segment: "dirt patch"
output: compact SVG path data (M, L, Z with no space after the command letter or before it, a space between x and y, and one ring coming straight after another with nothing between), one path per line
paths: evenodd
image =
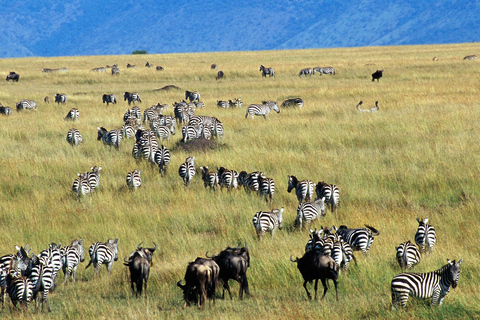
M182 90L182 89L174 85L167 85L159 89L153 90L156 91L163 91L178 90Z

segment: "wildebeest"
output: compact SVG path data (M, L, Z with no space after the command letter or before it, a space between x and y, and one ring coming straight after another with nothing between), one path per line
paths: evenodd
M262 65L261 64L259 71L262 71L262 77L267 77L265 76L269 75L269 77L275 77L275 73L273 68L267 68Z
M200 93L197 91L192 91L192 92L187 90L186 92L185 90L185 99L189 100L190 102L199 101L200 101Z
M149 276L150 267L152 266L152 257L154 252L157 248L157 246L154 242L154 248L142 248L141 243L137 246L137 250L130 255L128 259L124 259L124 265L129 267L131 284L131 288L134 293L138 296L142 296L142 291L143 285L145 290L145 297L147 297L147 283Z
M318 280L320 279L324 288L324 291L321 299L323 299L328 289L327 284L327 280L330 279L334 282L336 293L336 299L338 302L337 278L338 280L338 267L332 257L325 255L323 255L315 250L306 251L302 258L298 258L294 261L290 256L290 260L297 263L297 267L302 275L304 281L303 286L307 293L308 299L311 300L311 295L307 288L307 282L311 282L315 279L314 291L315 289L315 294L314 299L317 300L317 294Z
M217 72L217 75L216 80L221 79L225 78L224 77L224 72L220 70L220 71Z
M143 101L141 101L139 93L135 92L124 92L124 101L128 101L129 106L131 103L136 101L141 103Z
M14 82L18 82L19 80L20 75L17 73L13 71L9 73L6 78L6 81L8 81L12 80Z
M64 104L67 102L67 95L62 93L62 94L57 93L56 95L55 93L55 102L59 104L61 103Z
M102 99L103 103L107 103L107 107L110 103L116 104L117 102L116 95L114 94L103 94Z
M378 83L379 81L379 80L383 75L383 70L378 70L372 74L372 82L376 79Z

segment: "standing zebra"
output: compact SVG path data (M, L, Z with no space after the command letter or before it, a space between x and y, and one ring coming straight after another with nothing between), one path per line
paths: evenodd
M204 182L204 186L206 189L208 185L214 192L216 187L218 187L219 183L218 172L214 171L209 171L209 170L208 166L201 166L200 168L202 171L202 179Z
M62 93L62 94L57 93L56 95L55 93L55 102L58 104L63 103L61 104L65 104L67 101L67 95Z
M135 189L141 186L142 183L141 176L142 171L138 171L136 168L134 171L130 172L128 172L126 178L126 182L127 186L131 189Z
M420 252L415 245L410 242L411 241L407 241L400 244L396 249L396 257L399 264L402 270L405 271L410 268L411 268L420 262L421 258Z
M335 75L335 69L332 67L316 67L314 68L313 69L313 73L314 75L317 71L320 75L324 74L328 74Z
M421 220L417 217L417 221L419 224L417 231L415 235L415 242L419 247L421 253L431 253L436 242L436 235L435 228L428 224L428 217L424 218L426 219Z
M287 107L293 107L297 106L300 110L303 107L304 103L303 99L299 98L291 98L293 99L288 99L282 102L281 106L282 108Z
M117 67L112 67L111 70L111 74L114 75L119 75L120 73L120 69Z
M262 239L267 231L271 233L271 237L273 238L274 232L277 228L280 230L282 229L283 217L283 213L284 209L283 207L280 209L273 209L272 212L268 212L260 211L255 214L252 221L259 239Z
M178 171L180 176L183 180L185 186L188 186L195 175L196 174L195 161L194 163L195 156L191 157L190 156L186 158L185 162L181 164Z
M62 268L65 278L63 283L67 283L70 275L72 275L73 282L77 281L76 280L76 274L78 266L80 262L84 262L84 258L83 239L77 240L79 239L74 239L70 245L65 247L61 248L62 264L63 262Z
M336 234L339 234L346 242L350 244L350 245L354 251L361 251L364 255L368 252L374 240L374 236L378 236L380 234L378 230L370 226L366 225L365 224L366 228L349 229L344 224L337 229Z
M107 270L110 275L113 263L113 262L118 260L118 238L114 239L116 240L110 239L104 243L100 242L96 242L91 245L89 249L90 261L85 269L87 269L93 262L94 270L94 276L99 274L99 269L102 264L106 264Z
M42 294L42 313L46 303L48 312L52 311L51 310L48 301L48 293L54 286L55 275L53 266L49 262L49 258L45 256L39 256L37 263L32 269L29 279L31 281L33 290L32 299L36 301L36 310L38 307L38 301L40 291Z
M21 110L37 110L37 105L35 101L26 99L24 99L22 100L16 104L16 108L17 112Z
M155 159L155 155L158 149L158 142L156 138L155 133L151 130L137 130L136 136L137 140L135 144L133 149L132 154L136 159L141 156L153 165L156 164Z
M201 137L203 132L204 132L204 128L208 130L208 128L206 128L201 124L197 124L199 125L187 125L183 127L182 128L182 142L186 143L185 142L197 139Z
M38 256L38 257L47 259L48 265L52 266L53 273L53 277L54 281L56 280L58 273L62 268L63 264L62 260L62 256L60 248L61 248L61 243L57 244L55 243L51 243L48 249L42 250Z
M464 259L460 259L458 262L447 260L449 262L446 265L435 271L424 273L402 273L394 277L391 283L392 303L392 310L398 305L405 308L409 295L423 299L432 298L431 305L442 305L444 298L450 292L450 287L455 288L457 287L460 274L460 266Z
M83 140L82 136L79 130L75 128L71 128L67 133L66 140L70 145L75 146L80 144Z
M260 176L259 177L259 181L260 183L259 188L259 192L265 197L265 201L270 204L271 207L273 203L273 198L275 191L275 184L273 179L271 178L264 178Z
M64 119L65 120L69 120L74 121L79 118L80 114L78 109L74 108L73 108L69 110L69 111Z
M72 187L72 191L76 193L78 197L81 197L91 193L91 188L88 181L86 173L77 173L78 177L75 179Z
M263 172L259 171L255 171L247 175L244 181L244 187L245 185L247 191L259 192L260 188L260 178L266 178L265 174Z
M136 92L131 92L133 93L128 92L124 92L124 101L128 101L129 106L132 102L133 102L137 101L141 103L140 95Z
M115 94L103 94L102 98L102 102L105 103L107 103L107 107L110 103L116 104L117 102L117 98Z
M288 185L287 192L290 193L294 188L298 200L300 204L304 199L306 202L310 202L312 198L314 191L315 184L310 180L303 180L299 181L294 175L289 175L288 178Z
M113 146L118 150L122 138L122 134L121 130L116 130L116 129L109 131L108 131L103 127L97 127L98 132L97 136L97 140L102 140L104 144L108 145Z
M185 91L185 99L191 101L189 102L200 101L200 93L197 91L187 91L189 90Z
M166 173L167 168L171 161L171 156L169 150L163 145L161 145L157 150L154 157L154 162L158 165L159 169L159 172L163 177Z
M100 167L94 166L95 167L91 167L92 172L86 172L85 174L92 192L94 192L97 187L98 189L100 182L100 170L102 169L101 165Z
M268 75L270 77L272 77L272 75L275 79L275 73L273 68L267 68L262 65L261 64L259 71L263 72L262 73L262 77L266 77Z
M13 272L6 275L6 290L15 308L19 302L20 303L25 312L29 303L31 302L33 294L33 287L32 283L29 278L21 275L22 274L17 272Z
M271 110L275 110L279 114L280 110L277 103L273 102L274 103L269 103L258 105L260 104L251 104L247 109L247 111L245 117L246 118L250 115L253 120L254 116L254 115L259 116L263 116L266 121L267 117Z
M237 189L238 185L238 173L234 170L226 169L225 167L221 167L217 169L219 180L219 184L222 191L223 187L226 187L229 192L232 189Z
M319 182L316 186L316 193L318 198L325 198L325 202L326 204L330 204L330 208L332 213L335 212L335 217L336 217L339 200L339 190L337 186L333 184L328 184L324 182Z
M10 116L12 112L12 109L10 107L6 106L4 106L0 105L0 114L3 114L7 116Z
M318 198L312 202L302 202L298 205L297 212L297 218L294 224L300 228L304 227L312 221L325 215L325 197Z
M299 77L306 76L304 77L309 76L311 77L312 75L312 68L306 68L302 69L299 73Z

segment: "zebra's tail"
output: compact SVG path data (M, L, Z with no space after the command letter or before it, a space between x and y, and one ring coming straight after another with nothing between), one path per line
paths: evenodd
M92 260L90 260L90 262L86 265L85 269L86 269L92 264Z
M374 227L367 225L364 226L366 227L372 231L372 235L374 236L378 236L380 234L378 230L377 231Z

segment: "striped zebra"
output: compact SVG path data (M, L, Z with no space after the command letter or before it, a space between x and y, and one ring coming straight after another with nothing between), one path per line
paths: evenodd
M72 191L76 193L79 198L86 195L91 193L91 188L86 173L77 173L78 177L74 180L72 187Z
M142 183L141 176L142 171L138 171L136 168L134 171L128 172L126 178L126 182L127 186L131 189L135 189L141 186Z
M110 103L115 104L117 103L117 98L115 94L103 94L102 99L102 103L106 103L107 105L107 107Z
M264 173L260 171L256 171L249 174L246 176L244 184L245 182L246 190L248 191L259 192L260 188L260 179L262 178L266 178L265 174Z
M353 251L350 245L342 239L334 240L333 245L331 249L331 256L334 260L338 267L343 269L345 273L348 269L350 261L354 260L356 264L356 260L353 254Z
M159 169L159 172L163 177L166 173L167 168L171 161L171 156L169 150L163 145L161 145L157 150L154 157L154 162L158 165Z
M133 106L131 109L127 109L124 115L124 119L123 117L124 122L125 122L130 119L130 120L134 120L138 122L140 124L142 121L142 113L139 107L138 106Z
M224 167L219 167L221 168L217 168L216 167L218 175L219 183L222 191L223 187L226 187L229 192L232 189L237 189L238 185L238 173L234 170L227 169Z
M266 77L268 75L270 77L272 77L272 75L275 79L275 74L274 69L270 67L268 68L267 68L262 65L261 64L259 71L263 72L262 73L262 77Z
M194 111L188 108L187 104L185 102L181 102L179 103L174 103L174 114L176 121L177 119L179 123L188 123L189 121L189 116L194 115Z
M217 107L224 108L229 108L230 106L229 102L227 101L217 100Z
M67 95L62 93L61 94L57 93L55 95L55 102L58 104L63 103L61 104L65 104L67 101Z
M299 98L291 98L293 99L288 99L282 102L281 106L282 108L291 107L297 107L300 109L303 107L304 103L303 99Z
M370 226L366 225L365 224L366 228L362 228L350 229L345 226L346 225L342 225L337 229L336 233L342 236L345 241L350 244L350 245L354 251L361 251L364 255L368 252L374 240L374 236L378 236L380 234L378 230Z
M187 91L189 90L185 91L185 99L191 101L189 102L200 101L200 93L197 91Z
M288 175L288 185L287 192L289 193L294 189L295 189L295 193L300 204L303 201L310 202L313 196L315 184L310 180L303 180L299 181L294 175Z
M71 244L60 249L62 258L62 268L65 278L63 283L67 283L71 274L73 282L77 281L76 280L76 274L78 266L80 262L84 262L84 258L83 239L77 240L79 239L74 239Z
M56 280L58 273L62 268L63 267L62 256L60 248L61 248L61 243L57 244L55 243L51 243L48 248L40 252L40 253L37 258L43 258L47 259L48 264L52 267L53 273L53 277L54 281Z
M185 186L188 186L195 175L196 173L195 163L194 160L195 160L195 156L191 157L190 156L186 158L185 162L181 164L178 171L180 176L183 180Z
M318 198L325 198L325 203L330 205L331 213L335 212L335 217L336 217L338 205L339 203L339 190L337 186L333 184L328 184L324 182L319 182L316 186L316 193Z
M83 140L82 136L79 130L75 128L70 128L67 133L66 140L70 145L75 146L80 144Z
M262 239L266 232L270 232L272 239L276 229L282 230L283 217L283 213L284 209L283 207L280 209L274 209L270 212L260 211L255 214L252 221L259 239Z
M239 107L243 107L243 103L240 97L239 98L235 98L230 100L228 100L228 104L230 108Z
M153 165L155 164L155 155L158 149L158 142L155 133L151 130L137 130L136 137L136 142L133 147L132 154L135 159L138 159L140 156L149 162Z
M52 312L51 311L48 300L48 295L49 291L53 289L56 275L54 269L53 265L49 262L49 258L45 256L40 256L36 265L32 269L29 279L32 285L32 300L36 301L36 310L38 307L38 301L41 292L42 295L42 313L44 309L44 305L47 305L48 312Z
M475 55L468 55L464 57L463 60L473 60L477 59L477 56Z
M413 267L420 262L421 256L420 252L414 244L409 241L407 241L400 244L396 249L396 257L399 264L402 270L405 271L408 269Z
M111 74L114 75L119 75L120 73L120 69L117 67L112 67L111 70Z
M32 283L28 277L24 276L17 272L11 272L6 275L6 290L14 306L17 307L17 303L20 303L21 307L26 311L28 305L31 301L33 296L33 287Z
M435 228L428 224L428 216L422 220L417 217L417 221L419 224L417 231L415 235L415 242L419 248L421 253L431 253L436 242L436 235Z
M37 110L37 105L35 101L26 99L24 99L22 100L16 104L16 108L17 112L23 110Z
M204 126L201 124L198 125L187 125L183 127L182 128L182 142L186 143L185 142L198 139L199 138L204 134Z
M264 195L265 199L266 202L270 204L270 207L273 203L273 198L275 191L275 184L273 179L271 178L265 178L259 177L260 187L259 185L259 190L260 194Z
M156 135L159 139L163 140L167 139L167 141L169 141L171 135L175 135L175 127L173 124L169 126L162 125L158 125L154 126L154 129L152 128Z
M275 110L279 114L280 110L277 103L273 102L274 103L258 104L251 104L247 109L247 111L245 117L246 118L250 115L252 119L256 116L263 116L266 121L267 117L271 110Z
M108 131L103 127L97 127L98 132L97 137L97 141L102 140L104 144L111 146L114 146L118 151L120 143L122 139L122 132L119 130L113 129L115 130Z
M310 76L311 78L312 74L312 68L306 68L302 69L299 73L299 77L305 76L303 77Z
M123 125L120 130L122 134L122 137L126 139L131 139L129 138L135 137L136 130L143 127L138 127L136 123L135 124L128 122Z
M409 295L415 297L422 299L427 299L431 298L431 305L442 305L444 298L450 292L450 287L455 288L457 287L460 274L460 266L464 259L460 259L458 262L447 260L447 264L439 269L428 273L403 273L399 274L393 278L391 284L392 306L392 310L398 306L405 307L407 303Z
M312 202L303 202L299 203L297 210L297 217L295 221L295 226L300 227L298 228L303 228L312 221L321 217L321 216L325 216L325 197L318 198Z
M102 168L100 165L99 167L95 166L89 169L93 171L87 172L85 174L86 178L91 189L92 194L99 186L100 182L100 170L102 170Z
M28 252L26 251L27 245L25 248L21 247L16 247L17 251L17 254L10 254L0 257L0 296L3 306L5 299L5 295L7 294L6 287L7 275L11 273L15 273L19 275L26 271L30 264L30 260L28 257Z
M138 68L137 65L132 65L129 63L127 63L126 66L128 68L133 68L137 69Z
M136 101L141 103L140 95L136 92L124 92L124 101L128 101L129 106L131 103Z
M118 238L114 239L109 239L106 243L99 242L95 242L90 246L89 251L90 261L85 269L87 269L92 263L95 269L94 276L99 274L99 269L102 264L106 264L107 270L110 275L113 264L113 262L118 260Z
M317 71L320 75L325 74L335 75L335 69L332 67L317 67L313 68L313 74L317 73Z
M209 171L209 170L208 166L201 166L200 168L202 171L202 179L204 183L204 188L210 187L211 190L215 191L215 188L219 186L219 181L218 172L214 171Z
M65 120L69 120L74 121L78 119L80 115L79 110L75 108L71 108L64 119Z
M0 104L0 114L7 115L5 116L10 116L12 113L12 109L10 107L6 106L1 106Z

